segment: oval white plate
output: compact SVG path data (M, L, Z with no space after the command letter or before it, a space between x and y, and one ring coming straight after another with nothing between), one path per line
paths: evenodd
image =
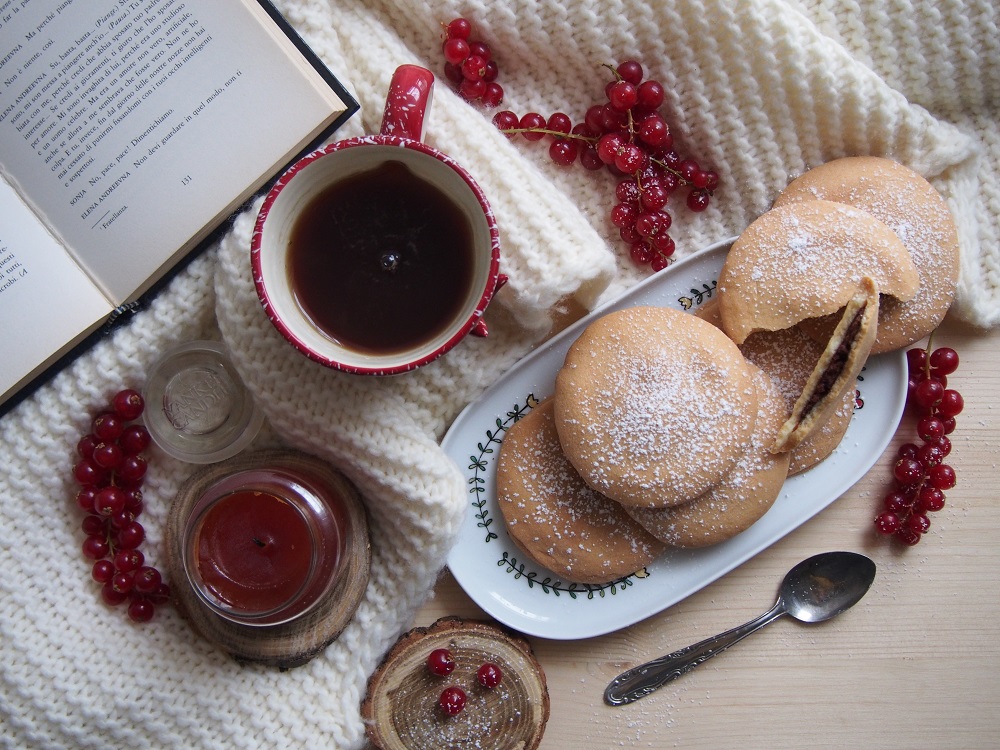
M871 358L858 378L858 408L838 451L812 469L788 479L779 498L765 516L745 532L724 543L699 550L669 550L643 571L600 586L569 583L525 558L508 537L495 498L495 464L505 431L520 415L553 392L555 376L570 345L591 320L614 310L639 305L657 305L691 310L714 296L717 276L732 239L711 246L638 284L621 297L582 319L525 357L459 415L443 440L443 448L467 476L470 506L459 540L448 556L448 565L459 584L478 605L497 620L527 635L564 640L594 637L625 627L674 605L736 567L819 513L860 479L883 453L896 429L903 410L907 380L905 353L896 352Z

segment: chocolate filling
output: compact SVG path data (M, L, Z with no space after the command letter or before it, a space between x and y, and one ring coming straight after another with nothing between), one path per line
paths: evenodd
M863 317L866 309L866 305L861 305L850 322L827 367L823 372L800 415L799 423L804 421L817 404L830 393L832 387L843 372L855 343L861 330Z

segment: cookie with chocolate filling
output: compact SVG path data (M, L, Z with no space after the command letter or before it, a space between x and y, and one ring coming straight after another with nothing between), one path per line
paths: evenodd
M747 446L757 413L757 398L751 370L736 345L720 330L688 313L661 307L636 307L608 314L591 323L570 347L555 383L555 418L561 447L574 467L591 488L629 507L667 507L691 500L719 482L731 470Z
M750 334L760 330L780 330L810 319L830 315L842 309L855 293L864 277L872 278L881 293L906 302L914 297L919 286L919 277L908 250L893 230L870 214L843 203L821 200L788 203L767 211L750 224L732 245L720 272L718 284L723 329L738 344L742 344Z
M877 333L878 324L879 292L874 282L866 276L855 294L845 307L842 317L796 403L789 418L778 432L772 449L778 452L792 450L828 419L831 413L842 403L846 389L854 389L857 376L866 361Z
M497 465L496 498L510 538L531 560L569 581L597 584L604 583L635 573L653 561L665 547L629 516L621 505L589 488L566 458L560 445L554 422L554 401L550 398L537 405L508 429L502 443Z
M873 354L902 348L922 339L939 325L954 300L959 272L959 244L956 224L947 203L934 187L916 171L893 160L870 156L839 158L809 170L791 182L776 199L775 206L820 199L847 204L868 212L894 230L911 255L920 281L916 294L906 302L887 296L881 303L877 338L872 350ZM808 324L808 330L824 341L836 323L835 317Z
M782 421L789 416L798 398L804 389L815 366L823 353L824 346L802 330L802 324L776 331L761 331L751 334L739 348L747 360L767 373L778 389L784 402ZM790 454L789 476L798 474L821 462L837 448L850 425L856 403L856 390L846 388L842 403L822 425L812 431ZM694 314L721 328L718 298L714 297L696 310Z

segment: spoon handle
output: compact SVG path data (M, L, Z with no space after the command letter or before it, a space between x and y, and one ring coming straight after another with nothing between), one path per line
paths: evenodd
M653 692L669 682L690 671L703 662L732 646L744 638L786 613L784 603L780 598L771 609L751 621L722 633L653 660L623 672L608 685L604 694L604 701L610 705L624 705L635 701Z

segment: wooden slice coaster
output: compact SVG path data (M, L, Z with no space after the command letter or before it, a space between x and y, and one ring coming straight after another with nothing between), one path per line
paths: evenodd
M416 628L402 635L369 680L367 694L361 709L369 740L380 750L444 750L472 748L479 750L534 750L540 743L550 712L550 701L544 674L528 642L516 634L486 622L447 617L426 628ZM447 716L439 706L441 691L450 686L460 687L468 697L465 708L455 716ZM432 674L427 667L428 654L439 648L449 649L456 664L455 670L445 677ZM501 683L492 689L483 687L476 681L479 667L488 661L496 664L502 672Z
M369 578L371 552L366 511L357 490L346 478L326 463L310 455L290 450L263 450L236 456L232 459L212 465L192 477L182 486L169 511L165 531L166 565L175 606L200 635L239 661L257 663L288 669L307 663L338 637L353 616L364 594ZM347 537L342 547L345 557L337 583L313 609L286 623L266 626L247 625L230 621L217 614L201 599L189 583L184 571L181 544L184 526L193 507L206 488L231 473L262 467L274 467L307 474L325 485L340 499L348 521Z

